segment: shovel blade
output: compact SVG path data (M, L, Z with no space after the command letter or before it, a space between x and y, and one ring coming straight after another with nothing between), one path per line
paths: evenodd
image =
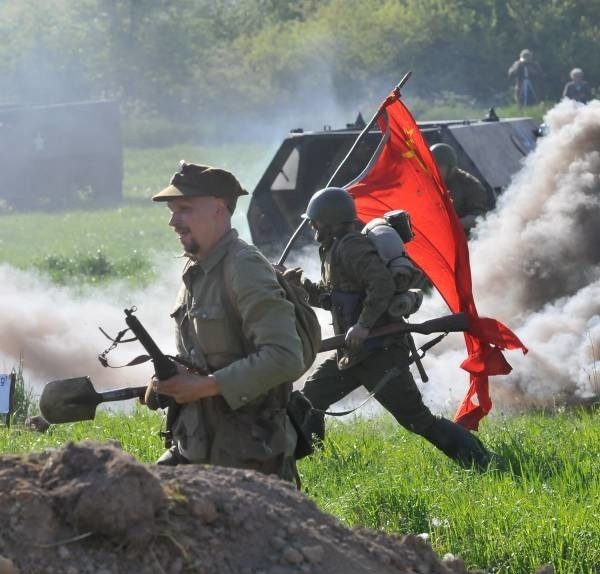
M97 405L102 401L102 395L96 392L89 377L85 376L68 379L52 381L45 385L40 398L39 405L42 415L49 423L56 424L94 419Z

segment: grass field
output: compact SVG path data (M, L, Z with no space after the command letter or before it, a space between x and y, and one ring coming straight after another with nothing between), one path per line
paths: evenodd
M550 561L559 574L600 572L600 430L598 410L574 412L533 413L485 420L481 437L507 462L507 470L481 473L460 470L424 441L410 435L386 418L331 425L324 451L299 463L305 488L323 509L349 525L360 525L401 533L428 533L437 552L461 554L470 566L505 573L528 573ZM119 206L98 210L45 213L4 214L0 216L0 262L24 268L34 268L60 283L99 283L125 278L136 284L151 282L156 273L152 261L155 252L176 253L179 248L174 234L168 229L166 208L152 204L147 198L165 184L181 158L229 166L245 165L240 174L243 184L251 188L270 156L270 151L253 146L209 149L187 146L159 150L127 150L125 156L125 201ZM130 416L100 414L95 421L53 427L46 436L18 429L0 431L0 452L25 453L86 438L118 440L127 451L146 463L155 460L162 450L156 431L160 425L160 416L139 409ZM244 228L245 207L242 203L237 224Z
M207 148L196 146L177 146L166 149L127 149L124 155L124 200L120 205L98 209L86 208L82 205L71 211L16 213L0 214L0 262L23 268L34 267L58 283L96 283L114 279L126 279L134 283L148 283L155 276L151 260L156 252L176 254L180 249L177 239L168 226L168 212L165 206L153 203L149 198L168 184L171 174L177 171L179 159L223 166L235 170L245 188L252 189L270 157L270 150L257 146L239 146ZM248 202L247 198L242 198L233 222L247 238L245 218Z
M505 461L506 469L482 473L460 469L425 441L408 433L387 417L369 420L359 419L330 425L324 451L299 463L304 488L320 507L350 526L359 525L394 533L427 533L435 550L442 555L448 552L461 555L469 566L506 574L531 573L544 564L551 562L559 574L593 574L600 563L600 469L598 412L579 411L530 414L486 420L481 436ZM0 453L24 453L62 445L71 440L118 440L125 450L143 462L153 462L163 450L156 433L161 424L160 416L139 407L131 415L99 413L95 421L55 426L45 435L17 429L0 431Z

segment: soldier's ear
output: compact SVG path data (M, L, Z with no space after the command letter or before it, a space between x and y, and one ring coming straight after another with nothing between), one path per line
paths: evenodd
M216 198L217 202L217 209L219 213L225 213L229 215L231 215L231 211L230 210L226 199L219 197Z

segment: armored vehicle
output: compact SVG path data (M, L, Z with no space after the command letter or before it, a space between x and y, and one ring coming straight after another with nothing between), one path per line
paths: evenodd
M360 114L357 122L347 125L345 129L327 129L317 132L305 132L301 129L292 130L281 144L253 192L247 216L253 242L271 257L277 256L300 222L300 217L313 193L325 186L365 125ZM458 166L479 178L487 189L490 207L494 207L496 197L509 183L511 178L520 168L522 158L534 148L538 129L537 123L529 118L500 119L490 110L489 116L483 120L418 122L419 127L429 145L442 142L452 145L458 156ZM381 138L381 132L374 129L368 133L335 179L333 185L342 186L355 178L367 164ZM308 229L301 240L308 240Z
M0 106L0 202L16 208L39 208L60 205L77 198L86 198L104 202L122 198L122 149L119 106L116 101L88 101L84 102L49 105Z

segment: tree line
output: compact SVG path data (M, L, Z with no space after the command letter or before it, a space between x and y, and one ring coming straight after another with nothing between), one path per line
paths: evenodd
M43 103L110 97L119 99L126 114L138 114L182 122L197 122L239 118L263 121L273 109L317 108L324 99L348 109L379 101L408 69L415 72L407 90L410 95L428 100L458 95L484 106L510 102L510 86L506 71L523 47L531 49L544 72L542 95L545 100L558 100L572 67L580 67L594 86L600 84L600 28L596 17L600 12L600 0L315 0L5 0L0 6L0 104Z

